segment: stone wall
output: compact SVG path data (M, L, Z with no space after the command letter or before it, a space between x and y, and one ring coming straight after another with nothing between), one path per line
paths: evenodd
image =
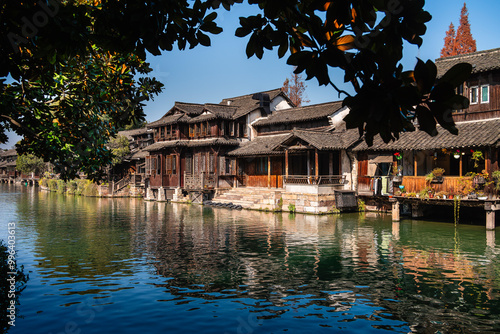
M300 213L323 214L335 212L337 211L335 205L335 195L331 194L327 195L317 194L291 193L287 192L282 194L282 211L290 211L289 208L290 204L295 205L295 211Z

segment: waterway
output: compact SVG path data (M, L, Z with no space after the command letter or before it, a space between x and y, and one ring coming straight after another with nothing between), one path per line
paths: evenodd
M279 214L250 211L238 211L193 205L146 202L139 199L105 199L65 196L53 193L39 192L38 188L0 184L0 238L7 240L7 223L15 222L18 262L29 275L28 285L22 293L15 325L9 333L217 333L420 333L492 333L500 331L500 233L477 226L410 220L392 223L389 215L362 213L322 216Z

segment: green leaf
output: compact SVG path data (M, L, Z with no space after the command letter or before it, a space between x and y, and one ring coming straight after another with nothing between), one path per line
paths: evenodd
M211 45L211 41L209 37L210 36L208 36L200 31L198 31L197 34L197 38L200 44L207 47Z
M422 130L432 136L436 136L438 134L436 128L436 121L433 115L429 109L423 106L419 105L416 109L416 116L418 120L420 130Z

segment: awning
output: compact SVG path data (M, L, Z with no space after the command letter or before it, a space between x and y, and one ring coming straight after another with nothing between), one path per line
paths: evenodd
M375 159L371 159L370 158L369 163L375 164L384 163L393 163L393 156L391 155L380 155L374 158Z

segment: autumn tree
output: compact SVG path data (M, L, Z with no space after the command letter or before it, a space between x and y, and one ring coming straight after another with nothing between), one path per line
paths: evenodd
M286 78L281 89L288 96L295 106L299 107L306 103L311 102L305 97L305 92L306 86L301 74L292 73L291 78Z
M470 24L468 18L468 12L465 2L461 12L460 20L460 24L457 30L455 44L456 54L458 55L471 53L477 51L476 46L476 41L472 36Z
M476 42L472 35L470 25L468 18L468 12L465 2L461 12L460 20L460 24L455 34L454 26L451 22L449 29L446 33L444 41L444 46L441 52L441 57L445 57L466 54L476 52Z
M443 57L453 56L457 54L456 51L455 44L456 34L455 29L453 23L450 23L449 29L446 33L446 36L444 40L444 47L442 48L440 56Z

